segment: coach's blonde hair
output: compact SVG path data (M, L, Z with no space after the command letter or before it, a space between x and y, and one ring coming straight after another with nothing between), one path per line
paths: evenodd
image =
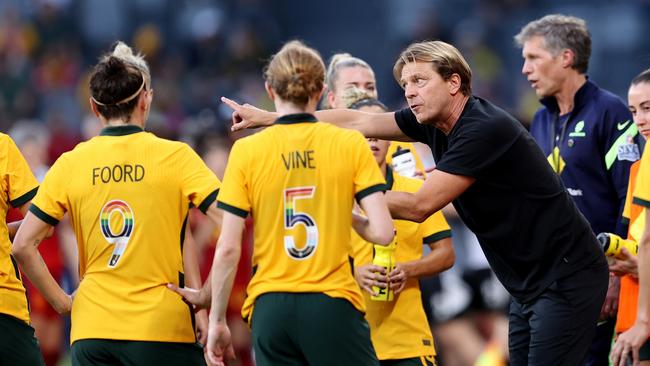
M402 69L406 63L413 62L425 62L432 63L435 70L444 80L448 80L454 73L459 75L461 80L461 85L460 90L463 95L467 96L471 95L471 70L468 64L460 52L453 46L447 43L440 41L427 41L412 44L402 51L395 63L393 70L393 74L395 79L400 83Z
M264 75L265 79L276 94L283 100L291 102L298 106L305 106L308 102L310 98L316 94L320 94L323 89L325 74L325 67L322 58L318 52L299 41L290 41L283 46L271 59L265 70Z

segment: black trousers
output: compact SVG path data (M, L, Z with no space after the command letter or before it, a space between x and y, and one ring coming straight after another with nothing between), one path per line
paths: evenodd
M584 365L586 356L595 334L599 314L606 295L608 284L608 269L606 265L599 264L585 268L552 283L540 296L528 303L520 303L513 299L510 306L510 328L509 332L510 366L524 365L565 365L569 366Z

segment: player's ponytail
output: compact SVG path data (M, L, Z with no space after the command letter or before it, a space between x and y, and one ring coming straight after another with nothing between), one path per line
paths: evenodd
M146 86L148 78L148 67L146 74L136 65L127 58L125 59L127 52L133 57L135 57L127 46L120 42L113 53L105 56L101 60L94 68L90 78L90 90L92 101L96 106L99 113L108 120L113 119L122 119L128 122L132 113L138 102L139 96L142 91L147 89Z
M324 79L325 67L320 55L317 51L309 47L298 41L292 41L285 44L279 52L273 56L265 70L264 77L277 96L283 100L291 102L298 106L305 106L310 98L321 93L324 83Z

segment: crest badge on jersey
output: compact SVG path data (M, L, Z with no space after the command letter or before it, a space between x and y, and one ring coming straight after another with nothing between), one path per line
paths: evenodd
M639 147L634 141L633 136L628 135L626 143L619 145L617 151L617 157L619 161L627 160L633 162L639 160L640 156L640 152Z

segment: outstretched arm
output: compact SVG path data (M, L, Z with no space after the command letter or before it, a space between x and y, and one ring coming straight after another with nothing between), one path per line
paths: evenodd
M342 128L355 129L361 132L364 136L378 138L386 140L405 141L413 141L404 134L397 124L393 112L381 113L370 113L347 109L334 109L330 110L316 111L316 117L321 121L330 123ZM253 128L267 126L271 125L279 116L279 114L263 110L248 104L240 104L222 96L221 101L233 109L232 119L233 123L232 130L235 131L248 128Z

